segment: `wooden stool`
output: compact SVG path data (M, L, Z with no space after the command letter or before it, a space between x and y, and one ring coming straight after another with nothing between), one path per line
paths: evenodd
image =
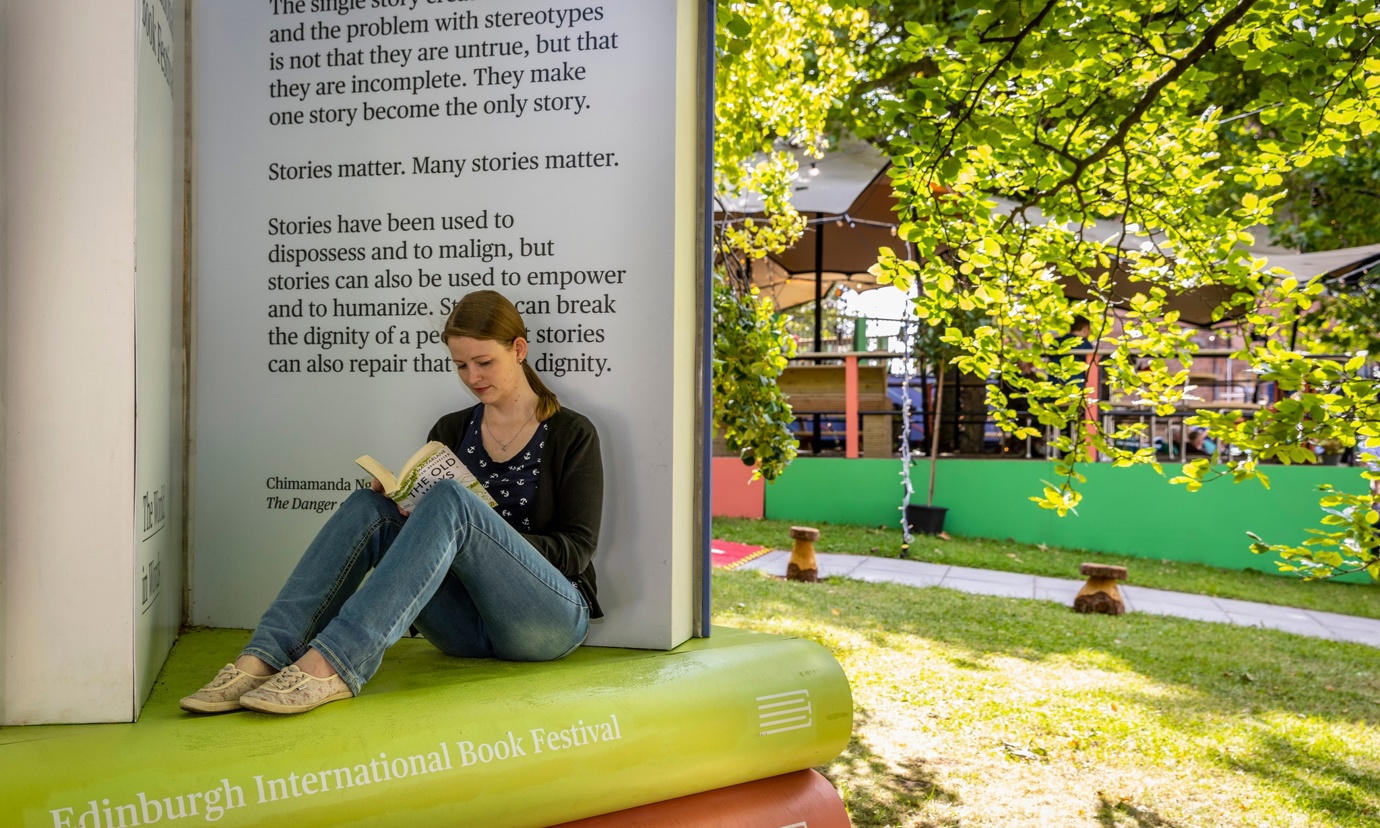
M1083 563L1079 572L1089 578L1075 598L1073 608L1079 613L1098 613L1116 615L1124 614L1125 606L1117 584L1117 580L1126 580L1128 573L1126 567L1091 563Z
M790 528L790 535L794 541L786 576L788 580L807 582L818 582L818 567L814 545L820 534L818 529L808 527L794 526Z

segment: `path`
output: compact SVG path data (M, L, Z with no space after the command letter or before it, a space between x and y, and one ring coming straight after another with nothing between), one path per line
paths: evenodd
M1269 628L1319 638L1360 643L1380 648L1380 620L1224 598L1124 585L1120 587L1128 612L1177 616L1197 620ZM900 583L915 586L938 586L971 593L1054 601L1069 605L1085 581L886 558L837 554L817 554L820 577L839 576L868 581ZM784 577L790 552L777 550L740 564L737 569L753 569Z

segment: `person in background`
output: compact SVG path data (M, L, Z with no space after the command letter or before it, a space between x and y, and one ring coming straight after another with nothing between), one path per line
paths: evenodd
M1058 365L1071 356L1078 363L1076 371L1065 380L1068 389L1082 394L1085 399L1087 395L1088 371L1094 352L1093 344L1089 338L1091 331L1091 322L1081 314L1074 317L1068 332L1056 338L1053 352L1047 356L1048 365ZM1061 434L1076 442L1078 438L1078 423L1071 420ZM1055 446L1052 440L1049 445L1050 450ZM1081 407L1077 416L1083 416ZM1053 437L1060 437L1061 433L1055 433Z
M1077 384L1081 387L1086 386L1088 373L1087 366L1094 350L1093 345L1089 338L1091 330L1091 322L1085 317L1080 315L1075 317L1069 331L1056 339L1057 351L1062 351L1063 343L1069 343L1069 352L1083 363L1083 367L1081 371L1070 378L1068 382ZM1063 358L1056 356L1055 362Z
M1216 448L1216 442L1208 436L1207 428L1197 427L1191 429L1187 437L1185 455L1214 455Z
M1000 387L1007 400L1007 406L1014 414L1017 427L1034 427L1038 423L1030 411L1030 402L1025 390L1003 379L1000 383ZM1022 452L1027 458L1038 452L1043 450L1043 437L1019 439L1004 431L1001 435L1001 452L1008 454ZM1023 361L1018 364L1020 374L1027 379L1037 379L1033 364Z

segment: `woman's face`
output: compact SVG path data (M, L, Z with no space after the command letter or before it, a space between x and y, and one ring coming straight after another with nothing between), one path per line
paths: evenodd
M526 354L527 344L523 338L515 339L510 347L504 347L501 342L463 337L453 337L446 341L457 373L463 384L482 402L493 404L516 400L526 385L521 363Z

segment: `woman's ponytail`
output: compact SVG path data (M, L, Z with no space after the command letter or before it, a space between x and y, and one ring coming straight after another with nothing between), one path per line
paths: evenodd
M560 409L560 404L556 395L544 383L536 372L525 359L522 363L524 374L532 390L537 394L538 400L536 411L536 420L544 421L555 415Z

